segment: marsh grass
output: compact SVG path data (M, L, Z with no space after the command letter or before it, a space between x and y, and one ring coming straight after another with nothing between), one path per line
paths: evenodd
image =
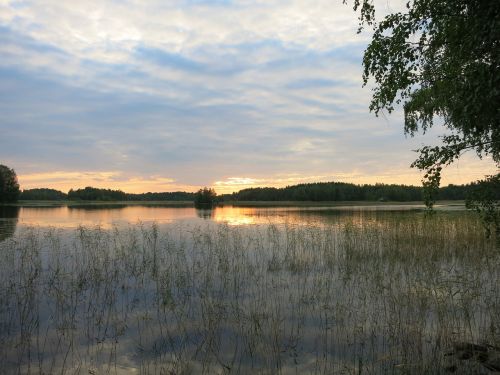
M333 226L291 225L272 225L233 227L223 224L158 226L141 224L107 230L97 227L82 227L70 232L52 229L23 228L16 236L0 244L0 373L67 373L216 374L236 373L253 374L442 374L452 359L443 355L454 342L482 342L500 346L500 252L495 246L495 239L486 239L477 220L466 213L440 213L428 219L418 213L370 218L359 213ZM480 365L463 361L458 364L457 373L482 372Z

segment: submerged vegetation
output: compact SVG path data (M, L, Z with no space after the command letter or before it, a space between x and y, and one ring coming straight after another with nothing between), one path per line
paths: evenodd
M0 373L121 373L137 369L139 373L178 374L202 373L285 374L297 373L342 374L440 374L448 370L461 374L482 373L495 366L496 347L500 346L500 254L493 239L486 239L482 234L480 220L466 212L440 212L426 219L422 213L356 213L333 225L272 225L233 227L224 224L147 226L141 224L107 230L97 227L82 227L70 232L52 229L25 228L0 245ZM485 348L481 355L460 359L463 348Z

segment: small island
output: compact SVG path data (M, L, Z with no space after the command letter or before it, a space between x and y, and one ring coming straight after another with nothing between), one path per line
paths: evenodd
M210 209L214 207L214 206L217 202L217 195L214 189L205 187L196 192L194 198L194 204L196 208L203 209Z

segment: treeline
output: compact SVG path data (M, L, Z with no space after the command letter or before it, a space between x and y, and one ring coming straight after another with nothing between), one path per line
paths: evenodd
M104 189L89 187L82 189L70 190L67 194L57 190L44 188L24 190L20 196L20 200L73 200L96 201L194 201L194 193L182 192L167 192L153 193L151 192L138 194L126 193L120 190Z
M183 192L147 192L149 193L135 194L127 194L127 200L144 201L194 201L195 193Z
M22 200L67 200L67 194L63 192L54 189L44 188L37 188L33 189L23 190L20 194L19 199Z
M68 193L68 200L76 200L99 201L123 201L127 200L127 194L120 190L102 189L90 187L86 187L83 189L75 189L77 190L70 189Z
M292 185L282 188L248 188L232 194L226 194L218 197L217 201L350 201L398 201L403 202L423 200L423 187L391 184L358 185L350 183L332 182ZM20 200L71 200L94 201L195 201L197 193L181 192L169 192L133 194L117 190L88 187L82 189L70 190L68 194L52 189L36 189L24 190L20 196ZM438 200L465 200L479 187L477 183L463 185L450 185L440 188L437 196ZM500 200L500 190L497 189L495 199Z
M398 201L403 202L423 200L423 188L415 186L401 185L392 184L358 185L350 183L334 182L326 182L324 183L314 183L294 185L281 188L251 188L242 190L236 193L230 194L224 196L224 201L335 201ZM442 200L465 200L477 184L469 184L467 185L450 185L440 188L438 194L437 199Z
M154 193L150 192L138 194L126 193L120 190L102 189L90 187L85 187L87 188L74 190L72 188L68 193L68 200L83 200L106 201L194 201L194 193L182 192L168 192Z

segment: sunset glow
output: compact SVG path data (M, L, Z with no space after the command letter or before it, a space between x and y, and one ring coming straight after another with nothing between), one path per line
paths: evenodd
M176 184L174 179L157 176L153 176L148 178L130 177L126 177L120 172L48 172L23 175L19 175L19 182L24 189L36 188L42 186L60 190L66 192L72 189L83 188L87 186L102 188L119 189L129 193L153 192L162 191L196 191L199 187L193 186Z
M188 185L179 183L175 179L157 176L145 177L129 177L120 171L94 172L89 171L83 172L60 172L33 173L19 176L19 181L24 190L43 186L60 190L66 192L70 189L82 188L88 186L103 188L118 189L130 193L169 191L182 191L193 192L199 189L202 185ZM280 174L269 177L228 177L219 181L209 182L202 186L212 186L218 194L226 194L249 188L260 187L283 187L305 183L337 181L359 184L373 184L378 183L416 185L420 185L421 173L408 167L400 170L388 171L384 174L370 175L357 170L350 173L330 173L332 174L302 176L298 174L292 174L286 175ZM443 184L462 184L479 179L486 174L494 173L493 163L489 160L477 161L470 155L463 164L449 167L443 179Z
M358 22L351 8L338 1L251 2L163 1L124 3L95 1L77 2L22 2L6 0L0 3L0 163L16 169L22 189L45 187L66 191L87 186L116 189L134 193L153 191L194 191L204 186L214 187L218 193L228 193L249 187L264 186L280 187L300 183L323 181L420 184L420 173L408 167L417 155L412 151L426 144L435 144L438 135L446 133L438 125L424 136L404 137L402 109L377 117L368 111L371 87L362 87L362 55L371 35L367 33L357 34ZM468 183L496 170L493 164L470 155L443 172L443 183ZM380 15L405 3L376 1Z

